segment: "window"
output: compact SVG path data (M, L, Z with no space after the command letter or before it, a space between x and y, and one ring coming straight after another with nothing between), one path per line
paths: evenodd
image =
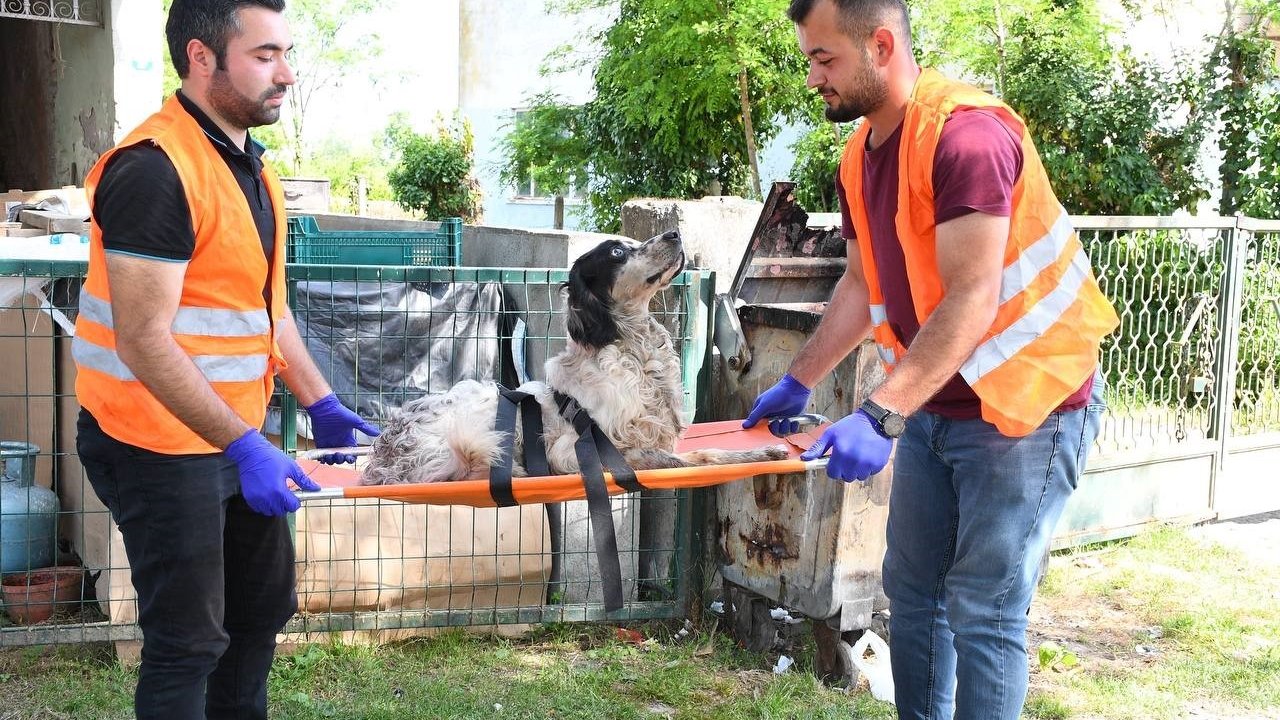
M521 175L514 188L516 198L521 199L552 200L554 196L539 188L533 175L532 166ZM571 183L568 191L565 195L566 199L580 200L585 197L581 183L576 181ZM514 122L516 126L520 125L527 114L525 110L515 110L514 115Z

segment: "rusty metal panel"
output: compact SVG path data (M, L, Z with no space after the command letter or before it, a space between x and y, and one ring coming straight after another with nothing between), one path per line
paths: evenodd
M840 228L829 225L810 225L808 214L795 201L793 193L794 183L775 181L767 198L731 286L730 295L748 305L804 302L825 303L845 267L846 242L840 235Z
M881 585L891 470L887 469L866 483L842 483L821 472L759 477L717 488L718 551L724 580L842 630L869 628L873 611L887 607ZM712 418L745 418L757 395L777 381L815 330L834 287L845 268L846 242L829 217L811 224L809 215L795 203L792 183L774 183L733 282L730 300L719 309L736 313L747 363L722 362L709 392ZM814 390L808 410L836 419L849 415L884 377L874 346L866 342L842 361Z
M831 480L824 472L763 476L717 488L718 531L721 572L726 580L816 619L829 620L844 630L868 628L872 611L888 606L880 584L892 471L887 469L864 484ZM774 383L785 371L788 362L810 334L804 328L763 326L743 319L743 329L756 361L733 383L713 383L712 394L718 417L745 417L757 394ZM844 360L813 392L810 410L835 419L851 413L883 376L874 348L866 343Z

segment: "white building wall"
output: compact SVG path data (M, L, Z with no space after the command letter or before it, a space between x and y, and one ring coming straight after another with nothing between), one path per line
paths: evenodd
M97 158L160 106L162 76L160 62L164 20L160 0L111 0L105 14L103 27L59 23L56 34L55 71L57 80L54 98L54 177L64 184L81 184Z
M548 54L559 46L579 40L589 28L607 21L608 14L596 12L581 16L548 15L545 0L463 0L459 21L458 74L459 107L470 120L475 134L476 168L484 193L485 225L547 229L553 226L553 208L550 199L516 199L514 188L503 186L497 178L502 159L500 143L512 123L515 111L526 106L529 98L545 90L553 90L569 102L580 103L590 98L592 75L587 65L575 72L544 78L538 72ZM566 210L566 229L581 229L572 202Z

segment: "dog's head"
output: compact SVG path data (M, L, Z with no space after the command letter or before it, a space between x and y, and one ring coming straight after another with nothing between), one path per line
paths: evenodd
M570 338L579 344L599 348L619 338L619 332L616 316L647 312L649 302L657 292L667 287L684 266L684 256L678 231L670 231L641 243L629 240L607 240L581 256L573 263L566 286L568 296L566 324Z

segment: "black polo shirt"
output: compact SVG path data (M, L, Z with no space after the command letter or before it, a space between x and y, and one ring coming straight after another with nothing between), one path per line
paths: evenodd
M105 250L179 262L191 260L195 244L195 234L184 190L173 163L163 151L151 143L143 142L117 151L104 169L94 196L93 216L102 231ZM230 169L243 192L254 219L264 252L269 262L273 252L275 224L274 210L262 176L264 147L246 135L246 148L235 147L224 132L198 107L179 91L176 96L184 109L197 121Z

